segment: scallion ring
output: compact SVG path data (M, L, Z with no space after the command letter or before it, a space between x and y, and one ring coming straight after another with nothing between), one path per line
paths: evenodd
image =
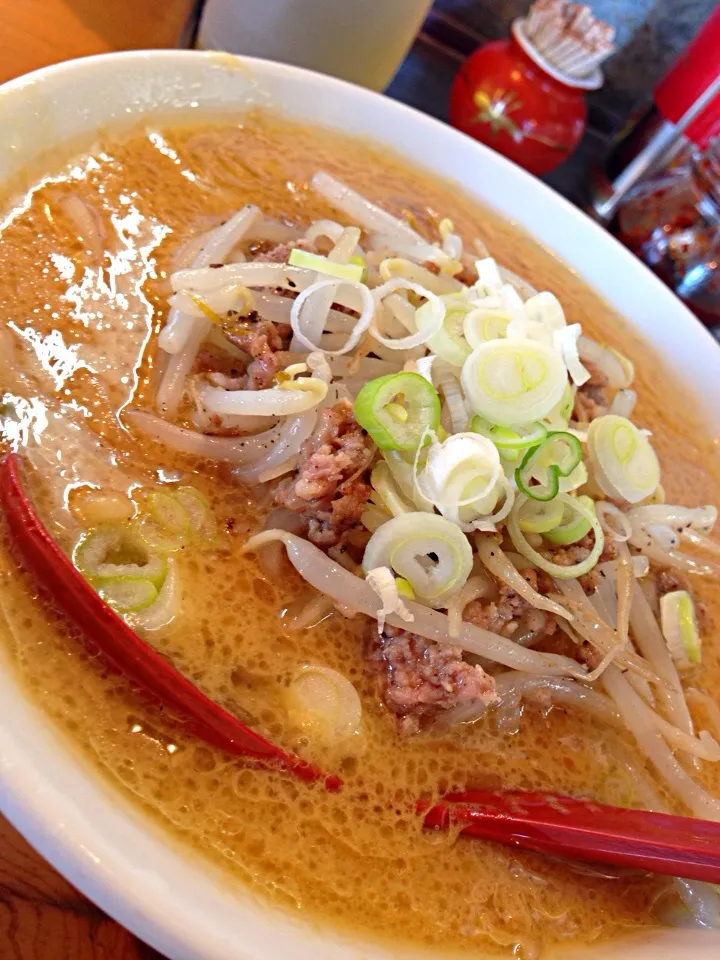
M543 419L561 399L567 383L567 371L560 355L550 347L542 343L526 339L501 339L479 344L465 362L462 371L462 384L467 398L474 411L492 423L508 427Z
M534 500L547 501L557 496L560 491L560 478L569 478L582 461L582 445L576 437L566 432L550 432L541 444L527 451L515 474L516 485L522 493Z
M573 510L588 521L595 538L594 544L588 556L580 562L567 566L556 563L533 548L529 543L519 525L518 514L522 511L525 500L524 494L518 497L515 508L509 515L507 524L510 537L513 544L518 552L537 566L558 579L575 579L586 574L597 564L604 546L604 534L593 509L589 508L581 499L559 492L558 499L568 511Z
M426 346L434 353L454 367L461 367L472 351L463 334L463 323L470 306L463 296L456 294L449 294L439 297L445 307L445 315L441 329L428 338ZM422 331L431 326L435 320L434 305L428 301L417 309L415 315L418 330Z
M576 543L584 538L590 532L591 524L587 517L579 514L575 508L575 504L579 501L583 502L589 509L594 511L594 502L589 496L582 496L574 500L572 509L563 508L561 522L552 528L544 532L544 538L556 545L568 545Z
M125 581L146 580L159 587L165 579L167 568L167 558L149 551L146 544L139 538L130 524L100 526L82 536L73 553L73 563L86 579L95 584L121 579Z
M357 421L370 435L381 450L397 450L412 451L418 447L426 430L436 430L439 424L441 408L439 396L434 387L420 374L408 372L390 374L371 380L362 387L355 401L354 410Z
M545 502L532 500L526 497L522 501L522 506L517 508L517 518L520 529L524 532L529 533L543 534L559 525L562 521L564 509L562 502L557 498Z
M590 460L594 468L595 478L602 490L611 498L625 500L631 503L637 503L653 494L660 481L660 469L657 457L648 439L629 419L616 415L604 415L593 420L589 426L587 440Z
M157 586L149 580L118 577L103 582L99 589L100 596L117 612L122 614L137 612L147 609L157 600L158 594Z
M499 450L520 450L535 446L542 442L548 435L548 429L543 423L536 422L523 426L510 427L500 426L489 422L481 416L476 415L472 419L470 424L472 431L480 434L491 440Z
M377 529L368 542L363 557L363 569L367 572L378 567L389 567L395 574L408 582L419 600L435 607L444 607L448 596L457 591L466 581L473 564L472 548L467 538L457 525L441 516L416 511L392 518Z

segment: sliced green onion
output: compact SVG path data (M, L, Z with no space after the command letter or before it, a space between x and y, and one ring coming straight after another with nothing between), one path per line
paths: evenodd
M524 532L543 534L559 525L562 521L564 508L562 502L557 498L544 502L525 498L521 506L517 510L517 518L520 529Z
M656 489L660 481L660 469L657 457L646 436L628 419L615 415L605 415L594 420L589 424L587 440L590 459L593 466L596 481L605 494L610 497L636 503L650 496Z
M406 599L415 600L416 596L411 584L405 579L399 576L396 580L397 591L400 596Z
M473 349L483 343L502 338L506 336L508 327L512 319L512 315L503 303L501 297L488 297L486 301L477 306L465 315L463 321L463 332L466 341Z
M444 517L461 526L491 512L495 508L499 496L498 483L502 472L497 449L489 439L472 433L460 433L449 436L442 444L434 443L429 448L425 465L418 483L420 494L437 507Z
M103 599L118 613L130 613L145 610L155 602L158 596L157 586L149 580L128 579L120 577L103 582L98 591Z
M77 568L90 582L97 583L121 579L125 581L136 580L147 580L159 587L164 580L167 570L167 559L157 554L151 553L129 524L100 527L84 535L73 552L73 562Z
M562 397L556 406L550 412L544 420L549 429L556 430L566 430L574 409L575 395L571 384L568 382Z
M155 490L149 493L147 497L147 508L149 513L157 523L172 535L182 539L190 534L190 519L186 509L171 492L163 490L159 491Z
M580 462L570 473L567 477L560 477L559 482L559 491L565 493L570 493L585 485L588 481L588 473L587 468L584 462Z
M591 523L586 516L581 515L574 509L563 508L561 522L543 533L546 540L558 545L571 545L581 540L591 531ZM589 496L582 496L576 499L582 502L590 509L594 511L594 502Z
M469 308L468 302L463 296L456 294L448 294L439 297L445 306L445 315L441 329L427 340L426 345L429 349L454 367L461 367L472 351L463 334L463 322ZM434 323L433 303L427 302L416 310L415 319L419 331Z
M172 553L183 549L187 544L187 538L174 535L150 516L140 517L135 527L135 531L138 538L148 550L166 554Z
M535 446L544 440L548 434L547 426L539 422L530 423L526 426L513 427L513 428L492 424L482 417L477 415L472 418L470 426L472 430L490 439L500 451L519 450Z
M355 401L354 410L357 421L370 435L381 450L393 449L411 451L418 447L426 430L436 430L439 424L441 408L439 396L434 387L420 374L408 372L396 373L371 380L362 387ZM404 422L397 414L398 403L408 412Z
M506 339L487 342L476 347L462 367L462 383L466 396L474 411L493 423L508 427L540 420L548 414L561 398L567 383L567 372L560 354L543 343L522 339Z
M662 630L673 661L681 665L699 664L702 658L701 641L693 599L687 591L673 591L664 595L660 601L660 610Z
M198 490L190 486L182 486L173 491L172 495L180 506L187 511L190 534L206 540L212 540L217 534L217 524L215 516L209 502Z
M529 450L515 473L516 484L522 493L534 500L547 501L557 496L560 491L560 478L568 478L582 462L582 446L579 440L570 433L562 432L551 432L541 444ZM535 480L536 484L531 484L530 480Z
M365 283L367 282L368 268L366 260L360 255L357 254L350 257L349 264L353 264L359 266L362 270L362 274L360 278L360 282Z
M309 269L331 276L362 283L366 267L356 263L341 264L331 261L326 257L296 248L291 250L288 262L291 265Z
M307 665L296 674L287 690L286 703L291 718L312 738L330 744L340 743L359 733L362 719L362 706L357 692L348 679L338 672L325 666Z
M374 465L371 475L371 484L377 495L374 499L380 498L380 506L385 508L394 516L415 511L415 506L408 503L402 496L398 489L388 464L383 460Z
M533 548L529 543L519 525L518 514L522 511L525 501L524 494L518 497L515 508L511 512L508 518L507 527L512 542L518 552L537 566L558 579L575 579L588 573L597 563L602 552L604 544L604 535L594 510L590 508L580 499L560 492L557 497L568 511L573 510L589 522L595 538L594 545L586 559L570 566L564 566L554 562Z
M146 508L149 513L142 517L137 525L137 535L148 548L165 553L171 553L183 548L190 540L202 540L211 541L217 536L217 523L210 505L205 497L193 487L185 486L176 488L151 492L146 499Z
M457 525L441 516L420 512L401 515L389 520L377 529L368 542L363 557L363 569L367 572L378 567L389 567L395 574L408 582L419 599L435 607L444 607L449 595L457 591L466 581L473 564L472 548L467 538Z

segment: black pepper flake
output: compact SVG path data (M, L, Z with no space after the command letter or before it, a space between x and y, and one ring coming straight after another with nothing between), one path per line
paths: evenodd
M292 289L296 288L296 283L293 281L289 279L288 280L288 284Z

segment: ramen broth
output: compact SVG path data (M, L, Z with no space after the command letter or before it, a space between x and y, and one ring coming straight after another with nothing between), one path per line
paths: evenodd
M248 202L294 224L338 214L306 186L312 174L323 168L395 214L411 213L419 229L435 235L439 218L450 217L467 243L480 236L498 261L559 298L570 321L621 349L636 362L639 400L636 421L652 430L668 497L693 506L714 500L720 467L715 439L693 414L697 408L654 355L571 270L513 225L446 183L369 144L257 113L240 122L221 120L187 126L167 123L106 138L63 168L58 164L12 205L8 199L0 249L0 387L16 412L5 431L36 468L27 480L38 509L65 551L73 549L93 486L122 495L181 478L209 498L222 530L213 550L185 549L178 558L183 604L176 621L153 638L153 644L210 697L271 738L341 776L345 787L337 794L237 761L184 733L98 660L69 627L40 601L36 584L17 571L5 538L1 561L2 638L19 678L39 706L66 731L94 767L182 844L223 866L229 882L239 880L275 903L364 934L480 956L495 951L528 958L555 943L609 938L657 924L668 895L669 879L557 861L521 850L426 830L412 811L416 797L469 786L531 788L587 796L612 804L652 806L657 798L678 809L626 734L568 710L531 706L500 724L492 712L473 725L410 737L399 735L396 718L382 706L364 658L366 618L326 617L306 631L288 628L308 589L286 563L274 578L241 546L271 508L267 494L233 484L227 468L182 456L122 427L122 409L129 404L150 407L157 355L153 339L167 313L168 279L186 243ZM363 700L362 732L341 748L323 748L291 725L282 695L298 668L309 662L331 666L351 680ZM710 640L695 685L716 698L720 687L720 657ZM700 761L697 779L720 796L719 767ZM716 602L714 585L704 582L695 589L713 617ZM692 700L698 729L712 729L712 719ZM648 793L635 770L653 785Z

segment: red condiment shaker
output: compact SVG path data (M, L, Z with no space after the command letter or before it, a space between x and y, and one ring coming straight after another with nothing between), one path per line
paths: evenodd
M720 5L705 23L694 40L680 56L668 73L655 88L654 100L661 115L670 123L677 125L686 113L705 91L712 89L720 77ZM683 134L703 150L712 138L720 134L720 90L716 90L709 102L687 126Z
M712 138L720 133L720 5L702 27L699 33L655 89L653 102L635 114L612 143L602 166L592 171L592 196L590 212L603 223L610 224L624 197L644 178L676 161L677 157L689 152L693 144L704 150Z

